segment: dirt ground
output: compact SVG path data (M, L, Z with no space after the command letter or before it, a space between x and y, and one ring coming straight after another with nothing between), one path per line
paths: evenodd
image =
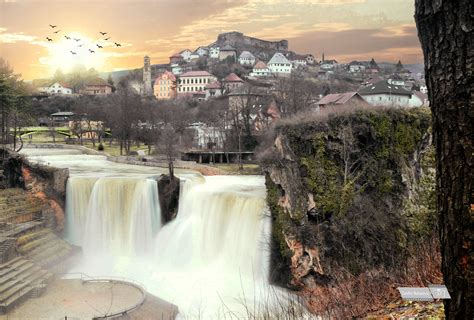
M95 316L102 316L126 309L131 307L138 303L142 297L141 292L133 286L121 283L83 283L79 280L54 280L47 288L45 293L38 298L30 298L5 315L0 315L0 320L13 319L52 319L56 320L63 319L73 320L82 319L90 319ZM158 298L148 294L145 303L131 312L116 319L153 319L174 320L178 312L177 307Z

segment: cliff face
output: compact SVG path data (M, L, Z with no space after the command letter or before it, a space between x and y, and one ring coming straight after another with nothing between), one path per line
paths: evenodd
M330 116L324 120L307 120L303 123L283 124L276 128L273 144L265 153L262 163L266 176L268 202L273 218L272 281L299 290L313 311L333 317L361 316L396 297L395 287L402 285L424 285L439 279L439 257L436 239L436 219L434 205L434 173L433 152L430 139L430 115L425 109L399 110L374 111L368 110Z

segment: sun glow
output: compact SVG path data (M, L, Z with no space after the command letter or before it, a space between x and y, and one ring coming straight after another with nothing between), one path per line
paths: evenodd
M100 38L94 39L88 37L78 32L71 32L66 35L69 39L66 38L64 34L60 36L50 37L54 41L48 42L45 45L48 51L48 56L40 58L40 62L44 65L49 66L51 73L59 69L64 72L68 72L78 65L82 65L88 68L93 68L100 70L104 66L106 53L104 50L110 45L107 42ZM100 49L97 45L104 47Z

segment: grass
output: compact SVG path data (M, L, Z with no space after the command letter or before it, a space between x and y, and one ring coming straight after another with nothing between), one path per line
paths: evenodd
M227 173L227 174L238 175L258 175L262 174L261 167L257 164L243 164L243 169L239 171L239 167L237 163L224 163L220 164L206 164L212 167L214 167L223 171Z

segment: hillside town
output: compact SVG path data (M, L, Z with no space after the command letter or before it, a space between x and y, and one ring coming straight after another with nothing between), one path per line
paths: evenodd
M88 70L83 78L72 85L67 83L67 77L56 74L54 78L33 80L38 100L50 97L68 97L72 99L88 96L97 98L110 96L126 88L149 103L155 103L158 109L162 104L185 105L212 112L208 105L225 105L227 112L222 116L228 120L218 129L215 124L206 123L199 117L188 124L187 129L194 132L192 142L187 145L187 149L208 149L211 145L216 149L223 149L225 144L222 131L231 131L240 125L246 128L247 143L243 143L242 149L251 150L258 144L253 137L258 137L277 119L303 111L316 113L328 107L339 108L361 106L400 107L417 107L428 106L427 92L422 73L415 73L405 68L401 61L395 64L384 63L378 64L376 60L341 63L322 53L320 60L313 54L301 54L290 51L288 41L266 41L246 36L238 32L219 34L214 43L191 50L184 49L171 55L168 64L152 64L151 58L145 55L143 67L119 75L112 73L102 76L94 70ZM40 121L39 125L50 123L77 128L78 116L82 122L87 117L96 128L100 119L91 119L92 113L76 115L59 104L57 111ZM247 108L247 116L241 114L232 120L230 109L242 113ZM57 122L57 114L62 115L67 112L67 121ZM237 149L236 142L228 148Z

